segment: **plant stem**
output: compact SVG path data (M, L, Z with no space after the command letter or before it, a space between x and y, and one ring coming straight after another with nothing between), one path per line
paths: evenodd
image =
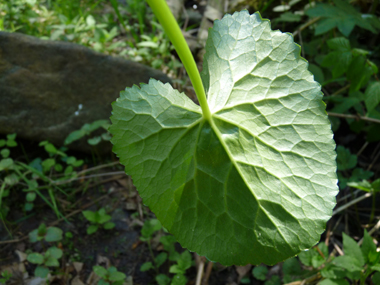
M332 215L334 215L342 211L359 202L373 195L371 194L373 193L367 193L355 199L340 207L335 210L334 210Z
M205 262L205 258L203 257L200 258L200 263L197 270L196 283L196 285L201 285L202 277L204 269Z
M150 240L147 241L148 245L149 251L151 255L152 259L155 269L155 270L157 274L159 273L155 258L154 254L152 249Z
M208 284L208 280L212 271L213 266L213 262L211 261L209 261L207 265L205 275L203 279L203 281L204 285L207 285Z
M293 37L295 37L298 33L302 32L305 29L311 25L315 23L321 19L321 17L317 17L313 19L303 25L297 30L293 33Z
M329 96L329 97L338 95L339 94L345 91L350 88L351 85L349 84L341 88Z
M351 114L344 114L328 112L329 117L330 116L342 118L354 119L366 121L376 123L380 123L380 120L372 118L361 116L359 114L355 115Z
M188 74L193 85L195 91L203 113L203 117L207 120L211 120L211 113L208 106L205 92L201 78L195 62L190 50L182 33L180 29L165 0L147 0L147 1L163 28L165 32L174 46Z

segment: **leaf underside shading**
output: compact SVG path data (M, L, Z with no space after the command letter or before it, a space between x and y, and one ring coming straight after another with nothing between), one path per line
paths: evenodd
M175 90L171 86L152 79L149 84L127 88L113 105L112 125L110 130L113 135L114 152L119 156L127 174L131 176L144 202L156 215L166 229L176 237L183 247L225 265L237 265L266 263L273 264L295 255L317 243L334 206L337 190L335 144L318 83L307 69L307 62L300 57L300 47L294 43L291 35L271 30L269 21L262 19L259 13L251 15L244 11L231 15L227 15L220 21L216 21L207 41L202 76L212 117L209 121L202 117L201 108L193 103L186 95Z

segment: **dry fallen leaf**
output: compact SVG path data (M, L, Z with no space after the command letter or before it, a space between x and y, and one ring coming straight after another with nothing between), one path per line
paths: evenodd
M96 285L97 283L100 279L99 275L98 277L94 272L90 272L92 273L88 276L86 283L86 284L91 285Z
M251 270L252 266L251 264L248 264L244 266L235 266L236 270L236 271L238 274L238 283L240 283L241 279Z
M135 210L137 209L137 205L136 202L130 200L128 201L127 201L125 205L126 205L126 210Z
M106 268L110 267L110 261L107 257L99 255L97 257L97 265L100 265L105 267Z
M27 254L18 250L15 250L15 252L19 258L20 263L21 262L24 262L27 258Z
M84 284L79 278L79 276L76 276L72 279L71 284L72 285L84 285Z
M77 273L78 273L82 270L83 266L83 263L79 262L73 262L73 265Z
M127 275L126 280L123 284L124 285L133 285L133 280L132 276L128 276Z

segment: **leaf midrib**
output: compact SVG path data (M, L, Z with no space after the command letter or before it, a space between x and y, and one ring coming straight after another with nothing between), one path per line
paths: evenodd
M236 122L229 121L229 120L217 114L213 114L213 116L219 120L223 121L230 124L238 127L238 128L243 130L249 134L254 138L258 140L269 148L274 150L279 154L282 156L282 153L292 153L292 154L304 159L304 156L292 151L293 150L285 151L281 151L276 148L273 146L272 146L266 142L261 138L259 136L252 133L247 129L244 127L240 125L236 124ZM319 161L312 157L306 157L309 159L314 161L318 163L325 164L320 161ZM306 142L310 142L312 141L301 140ZM272 174L274 176L280 179L280 178ZM286 124L289 125L294 125L292 124ZM215 128L217 128L216 125ZM291 169L291 167L288 168ZM295 175L294 172L293 175ZM279 125L282 126L284 125Z
M224 142L222 138L218 128L214 125L215 128L219 134L218 137L227 153L232 161L237 162L255 167L258 167L262 169L270 175L280 180L285 186L289 188L289 190L301 200L303 201L305 200L296 193L297 192L292 191L292 187L289 186L282 178L277 176L271 172L267 170L264 166L254 165L242 161L238 161L231 159L232 155L229 151L228 146ZM297 156L304 159L302 155L292 151L281 151L267 143L257 136L253 134L248 130L246 128L239 125L234 122L230 121L223 117L217 114L213 114L213 117L238 127L240 129L244 130L254 138L258 140L269 148L274 150L283 157L282 153L286 152ZM288 167L292 173L292 176L301 178L302 179L306 179L306 178L295 174L292 172L292 168L288 166ZM309 159L316 162L326 165L326 164L319 161L311 157L306 157ZM310 202L306 202L317 210L320 210L316 208ZM253 190L249 187L245 180L244 181L247 186L251 191L254 194ZM325 186L318 183L313 182L312 185L317 184L321 186ZM239 169L237 163L233 163L237 169ZM239 170L239 174L244 177L240 172ZM256 199L256 195L255 196Z
M288 241L283 234L281 230L277 225L277 224L268 213L266 209L261 206L260 200L251 188L247 182L244 175L241 172L240 168L237 164L235 160L230 152L228 147L225 143L218 128L216 126L212 118L216 115L214 114L213 113L209 122L212 128L219 140L227 154L232 163L242 179L247 187L250 191L256 200L258 205L258 209L256 213L256 218L258 215L258 211L260 210L264 213L265 213L268 218L277 229L279 234L280 234L284 241L288 242ZM282 181L281 179L274 175L276 177Z

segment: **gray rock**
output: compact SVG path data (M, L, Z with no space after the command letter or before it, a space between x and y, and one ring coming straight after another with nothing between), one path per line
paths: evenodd
M81 128L85 123L90 123L96 120L109 118L111 114L111 104L119 96L119 92L127 87L147 81L152 77L163 82L170 82L169 78L161 72L140 64L120 58L100 54L88 48L75 44L63 42L44 41L34 37L16 33L0 32L0 134L17 133L18 137L37 141L48 140L57 145L63 145L64 140L70 132ZM84 141L71 145L76 149L88 151L92 148ZM109 151L111 146L107 146L103 151Z

